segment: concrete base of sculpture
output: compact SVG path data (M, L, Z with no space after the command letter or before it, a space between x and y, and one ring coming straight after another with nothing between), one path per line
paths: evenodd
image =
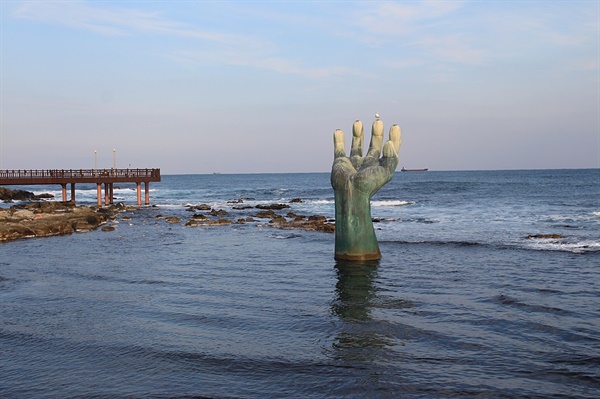
M334 159L331 175L331 182L335 195L335 259L344 260L376 260L381 258L380 252L371 217L370 200L377 191L391 180L399 161L398 154L401 142L401 133L399 125L394 125L390 128L389 139L385 144L382 155L383 133L383 122L378 119L373 123L371 141L367 154L363 156L364 133L362 122L355 121L353 127L352 149L349 157L345 156L344 133L339 129L334 132Z

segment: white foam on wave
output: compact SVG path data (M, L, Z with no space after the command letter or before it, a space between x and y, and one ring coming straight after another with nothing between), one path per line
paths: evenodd
M592 212L593 215L600 218L600 212Z
M304 202L318 205L323 205L334 204L335 201L333 200L308 200Z
M600 241L587 241L569 242L562 240L543 239L541 240L535 240L534 242L528 243L527 247L538 250L559 251L577 253L596 252L600 252Z
M372 206L383 207L403 206L412 205L416 203L411 201L391 200L381 200L379 201L372 201L371 204Z

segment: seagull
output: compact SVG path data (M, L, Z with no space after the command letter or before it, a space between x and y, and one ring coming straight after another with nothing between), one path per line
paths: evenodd
M375 116L378 120L380 117L379 113L377 112L376 111Z

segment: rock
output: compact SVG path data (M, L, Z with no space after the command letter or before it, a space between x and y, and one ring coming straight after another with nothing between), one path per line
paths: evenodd
M527 238L530 239L561 239L566 238L566 237L559 234L535 234L531 235L528 235Z
M34 193L28 191L22 190L13 190L2 187L0 187L0 199L6 202L21 201L33 201L43 199L49 199L54 198L54 195L48 193L44 193L39 195L35 195Z
M182 220L178 217L170 216L172 217L166 217L165 220L166 222L171 223L180 223L181 221Z
M257 214L256 217L261 218L272 218L275 214L276 213L272 210L268 210L266 211L262 211Z
M268 205L257 205L256 208L266 210L279 210L288 208L292 208L289 205L285 204L270 204Z
M198 226L198 222L196 220L192 219L188 220L185 224L185 226L193 227Z
M268 226L288 230L297 230L318 231L332 233L335 231L335 224L330 222L323 216L311 216L306 219L303 217L292 213L288 213L288 217L293 216L293 220L289 221L282 216L277 215L269 222Z
M208 217L202 214L196 214L192 215L192 218L196 220L203 220L208 219Z
M106 232L110 231L114 231L116 230L115 226L110 225L108 226L103 226L101 229L101 230Z
M7 201L12 201L16 200L20 201L27 200L33 200L36 196L31 192L20 190L13 190L2 187L0 187L0 200Z
M238 205L240 206L235 206L231 209L238 210L242 210L254 208L252 206L248 205Z
M277 215L272 219L271 219L269 223L276 224L281 224L279 225L286 223L286 219L283 216Z
M123 202L119 202L110 206L113 208L115 208L119 210L125 210L127 208L125 204Z
M291 200L290 199L290 203L303 203L303 200L300 198L295 198Z
M228 214L228 212L224 210L221 209L221 210L212 209L210 213L209 211L209 215L214 216L223 216Z
M201 204L192 208L201 211L209 211L213 208L209 205L205 204Z
M209 223L211 225L229 225L234 223L230 220L222 218L220 218L216 220Z
M94 207L81 206L76 208L73 203L49 202L13 206L9 209L0 209L0 241L31 237L40 237L69 234L93 230L110 220L114 219L114 214L109 212L100 212Z
M34 219L34 215L33 211L25 209L19 209L21 210L16 210L12 215L17 221L20 220ZM39 215L38 217L35 218L39 218Z
M27 209L31 210L35 213L44 213L61 212L65 212L71 210L75 208L75 203L68 201L64 202L54 201L50 201L46 202L33 202L25 204L17 205L15 207L23 209Z
M246 222L246 220L244 219L238 219L236 222L236 224L245 224Z
M297 220L303 220L305 217L306 216L298 215L292 212L288 212L286 216L286 217L291 218Z

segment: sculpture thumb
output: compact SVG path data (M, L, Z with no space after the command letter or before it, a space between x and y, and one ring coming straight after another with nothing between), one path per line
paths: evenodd
M388 140L384 146L383 151L383 156L381 159L380 164L386 169L390 176L390 180L399 162L399 158L396 152L395 144L392 140Z
M400 148L401 142L401 131L400 127L396 124L390 128L389 134L389 138L394 144L396 154L397 153L398 153Z
M396 149L395 143L391 140L388 140L384 146L383 151L383 157L386 158L397 158Z

